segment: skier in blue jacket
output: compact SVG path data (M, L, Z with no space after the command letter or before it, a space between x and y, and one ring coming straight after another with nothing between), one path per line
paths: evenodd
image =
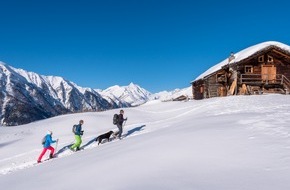
M43 156L46 152L48 150L50 150L50 156L48 157L52 158L54 157L54 153L55 149L51 146L51 144L57 142L58 140L59 139L55 140L52 140L52 131L48 131L46 136L45 137L45 141L43 145L44 148L39 157L37 161L39 163L40 163Z

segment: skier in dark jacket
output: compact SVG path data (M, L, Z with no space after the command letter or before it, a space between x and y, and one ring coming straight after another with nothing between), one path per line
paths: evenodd
M82 142L81 136L82 136L84 131L82 129L82 124L85 122L82 120L80 120L78 126L77 124L74 132L75 136L75 144L73 144L70 148L71 150L76 151L80 150L80 146Z
M45 141L43 145L44 148L39 157L37 161L39 163L40 163L43 156L46 152L48 150L50 150L50 156L48 157L52 158L54 157L54 153L55 149L51 146L51 144L57 142L58 140L59 139L55 140L52 140L52 131L48 131L46 136L45 137Z
M119 139L121 139L121 136L123 132L123 122L127 120L127 117L125 120L123 116L124 114L124 110L120 110L120 114L118 115L118 119L117 126L119 130L119 131L115 133L115 136L118 136Z

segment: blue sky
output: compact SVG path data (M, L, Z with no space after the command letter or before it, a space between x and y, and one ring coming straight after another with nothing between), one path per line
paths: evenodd
M223 1L205 0L201 1L187 0L51 0L25 0L12 0L6 1L0 0L0 60L12 66L44 75L52 75L61 76L83 87L87 87L103 89L117 84L123 86L133 82L154 93L164 90L170 90L190 86L190 82L210 67L218 63L229 56L230 52L237 52L249 46L266 41L278 41L290 45L290 21L289 10L290 4L289 0L237 1Z

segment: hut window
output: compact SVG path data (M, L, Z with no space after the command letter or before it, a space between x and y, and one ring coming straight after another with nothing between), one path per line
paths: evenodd
M253 67L251 66L245 66L245 73L253 73Z
M273 57L268 55L268 62L273 62Z
M258 62L264 62L264 55L260 56L258 58Z

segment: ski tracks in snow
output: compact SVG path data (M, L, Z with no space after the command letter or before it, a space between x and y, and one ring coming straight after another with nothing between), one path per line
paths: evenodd
M157 116L156 120L142 123L136 123L124 126L124 130L123 137L122 141L132 137L155 131L156 130L161 129L170 125L176 120L181 119L185 116L194 112L197 113L200 108L207 106L207 104L199 105L194 105L181 108L159 111L149 111L135 108L136 111L147 112L151 114L153 113L162 116L162 114L164 119L158 119L161 117ZM33 167L39 165L36 162L38 156L41 152L42 148L31 150L31 151L0 160L0 175L5 175L16 171ZM69 147L73 142L67 142L58 144L58 150L56 150L57 157L53 159L43 162L44 163L52 161L69 156L75 153L70 150ZM83 137L83 142L81 147L84 150L93 149L99 147L95 140L98 135L91 135ZM164 123L162 128L158 127L159 128L154 128L153 126L160 123ZM48 151L43 159L46 160L49 154ZM118 142L118 140L113 140L107 143Z
M73 140L72 142L69 142L58 144L58 150L55 150L57 157L52 159L48 159L49 152L48 150L42 160L42 163L37 163L37 158L41 152L42 151L41 147L40 149L36 149L6 158L0 160L0 176L5 175L21 170L26 169L40 165L44 164L47 162L49 162L69 156L79 152L74 152L69 149L69 147L73 144ZM131 124L133 125L129 125L125 126L124 134L124 138L121 140L125 140L127 138L142 134L144 133L144 129L146 125L142 124ZM80 152L87 150L96 148L102 144L98 145L98 144L95 140L97 135L91 136L93 135L89 136L83 137L83 142L81 146L81 150ZM117 142L119 141L115 139L113 140L105 143Z
M145 132L150 132L161 129L165 128L173 124L174 122L175 121L189 114L193 114L194 113L193 117L199 117L200 115L199 110L203 110L202 108L210 106L206 103L202 103L204 104L195 104L191 106L188 106L181 108L167 110L157 111L153 111L145 110L137 108L134 108L134 110L152 114L157 115L165 115L164 119L159 119L157 120L144 123L144 125L149 126L145 128L148 130ZM162 127L155 128L151 127L151 126L162 123L163 123Z

